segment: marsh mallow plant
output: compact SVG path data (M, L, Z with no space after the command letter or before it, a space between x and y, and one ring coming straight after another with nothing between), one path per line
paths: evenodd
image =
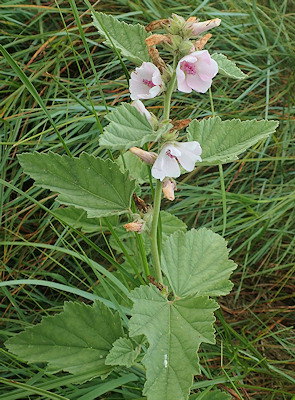
M106 116L108 123L99 139L102 157L82 153L79 158L52 153L26 153L18 156L24 171L32 177L37 185L58 193L57 201L63 206L55 211L56 219L68 221L71 213L76 215L82 229L89 222L97 226L97 233L106 230L110 233L110 245L122 255L120 263L106 256L113 271L97 263L92 265L105 289L93 304L78 302L66 302L60 314L43 318L41 322L12 337L5 343L9 350L29 363L45 362L53 373L60 371L82 375L84 381L97 377L106 378L109 374L129 369L145 380L143 391L148 400L183 400L188 399L194 376L201 374L197 351L202 343L215 343L214 311L219 307L215 297L227 295L232 287L229 277L237 265L229 257L229 250L223 237L209 229L203 228L189 230L181 220L161 209L162 197L173 202L179 176L194 170L195 166L220 165L236 160L246 149L275 131L278 122L263 120L222 120L217 116L201 119L172 120L170 116L171 102L175 93L179 96L195 96L198 108L197 96L212 96L211 85L218 82L219 74L235 79L243 79L246 75L225 55L204 49L212 34L204 33L220 25L220 19L199 22L194 16L187 20L175 14L169 19L154 21L147 26L126 24L109 15L93 13L93 24L120 58L124 57L135 64L128 83L129 95L125 102L114 108ZM156 115L146 108L145 100L152 102L162 111ZM226 399L228 395L218 392L218 399ZM139 196L144 187L144 200Z

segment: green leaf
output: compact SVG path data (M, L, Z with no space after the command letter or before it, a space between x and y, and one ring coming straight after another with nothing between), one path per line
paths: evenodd
M115 110L108 114L106 117L111 123L105 128L104 133L100 138L100 146L116 150L127 150L134 146L143 146L146 142L158 140L158 136L154 131L151 125L145 116L138 111L135 107L127 103L123 103L123 104L115 108Z
M59 208L53 211L53 213L57 218L62 220L67 224L76 229L81 229L84 233L101 232L109 229L104 222L104 219L100 218L87 218L87 214L86 211L70 206L71 207ZM109 219L113 226L118 224L118 216L114 216L109 218Z
M55 372L63 370L74 374L91 373L95 376L104 376L110 373L113 368L105 364L105 359L112 347L112 345L123 333L120 317L117 312L112 313L108 307L97 301L91 306L82 303L72 302L66 302L62 313L52 316L43 318L41 323L29 328L9 339L5 344L8 350L30 363L40 362L44 362L48 363L48 367Z
M278 125L278 121L270 120L249 120L243 121L236 119L222 121L220 117L214 117L207 119L199 120L193 120L188 127L188 140L198 141L202 148L202 159L204 164L211 164L226 163L238 159L238 155L245 151L245 150L259 141L267 137L275 131Z
M194 375L200 373L198 357L196 353L202 342L215 343L213 324L215 319L213 313L218 307L217 303L207 297L188 298L177 300L168 300L160 293L156 287L151 285L138 287L129 294L134 303L129 326L131 337L143 334L148 338L149 347L143 361L146 368L147 379L144 390L149 400L187 400Z
M129 171L130 177L134 179L140 184L141 184L145 183L149 181L149 177L148 170L149 166L145 163L138 157L130 152L126 152L116 160L116 162L119 166L121 171L124 172L125 168ZM123 161L124 158L124 163Z
M133 365L140 351L140 347L138 345L135 349L131 340L127 338L119 338L113 343L113 347L110 351L106 358L106 365L118 365L125 366L129 368Z
M162 210L163 211L160 211L161 216L162 232L164 237L172 234L176 231L181 231L185 232L187 230L187 226L184 222L174 215Z
M204 393L200 393L196 395L191 396L191 400L229 400L232 398L228 393L222 392L218 390L213 390L215 391L211 391L205 394Z
M228 294L232 288L233 284L228 279L236 265L233 261L228 259L229 250L226 245L227 243L221 236L206 228L202 228L198 230L193 229L187 232L183 232L179 231L168 237L163 244L162 251L162 269L168 279L175 296L184 297L194 295L202 296L204 295L215 296Z
M112 46L112 43L117 49L121 50L123 56L137 64L141 64L150 60L145 40L149 35L145 30L144 26L139 24L133 25L118 20L111 15L108 15L100 12L92 13L93 20L93 24L98 30L107 40L107 44Z
M242 70L236 66L235 62L232 61L227 58L224 54L216 53L210 56L217 62L219 70L218 72L228 77L240 80L246 78L247 76L244 72L240 71Z
M135 185L134 181L130 181L127 174L122 174L117 165L112 161L94 157L85 153L78 158L73 158L66 156L61 156L51 152L47 154L41 153L26 153L18 156L20 162L25 172L35 179L37 185L59 193L58 200L61 204L71 205L85 210L89 218L107 216L116 214L118 215L128 212L131 202L131 198Z

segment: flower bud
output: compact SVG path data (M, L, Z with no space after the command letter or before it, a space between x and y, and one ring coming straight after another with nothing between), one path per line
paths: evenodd
M122 226L126 229L126 231L130 232L134 232L141 233L144 229L145 222L142 220L139 220L135 221L128 223Z
M162 183L162 189L164 197L165 198L171 201L173 201L175 198L174 192L176 189L176 182L171 178L165 178Z
M194 36L196 36L211 29L220 25L221 21L221 19L217 18L214 19L201 22L187 22L187 27L191 29L193 37Z
M137 147L131 147L129 150L129 151L137 156L141 159L146 163L152 165L155 161L157 157L157 154L153 152L149 152L144 150Z

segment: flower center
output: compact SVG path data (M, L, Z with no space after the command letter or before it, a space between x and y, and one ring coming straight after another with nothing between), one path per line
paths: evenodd
M172 159L176 159L177 161L177 157L173 155L172 155L170 150L167 150L166 153L167 156Z
M144 84L148 86L150 88L154 87L155 86L156 86L152 81L147 79L144 79L142 80Z
M191 75L195 75L197 71L196 72L196 68L195 64L187 61L183 61L181 64L181 70L187 74Z

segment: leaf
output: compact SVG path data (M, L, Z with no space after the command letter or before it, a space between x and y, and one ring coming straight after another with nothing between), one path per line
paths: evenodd
M238 155L245 151L245 150L259 141L267 137L275 131L278 125L278 121L269 120L249 120L243 121L236 119L222 121L220 117L213 117L208 119L199 120L193 120L188 127L188 140L194 140L199 142L202 148L202 159L204 164L211 164L226 163L238 159Z
M219 53L216 53L210 56L217 62L219 70L218 72L228 77L240 80L246 78L247 76L244 72L240 71L242 70L236 66L235 62L234 62L230 60L223 54Z
M104 133L100 138L100 146L116 150L127 150L134 146L143 146L146 142L158 140L158 136L154 131L151 125L145 116L140 113L135 107L127 103L123 103L123 104L115 108L115 110L108 114L106 117L111 123L105 128Z
M107 44L110 46L114 45L117 49L121 50L123 56L139 65L150 60L145 40L149 35L145 30L144 26L139 24L133 25L118 20L111 15L108 15L100 12L92 13L93 20L93 24L98 30L107 40Z
M53 213L57 218L62 220L67 224L76 229L81 229L84 233L101 232L109 229L105 224L103 219L99 218L87 218L87 214L86 211L70 206L71 207L59 208L53 211ZM118 216L113 217L108 217L113 226L118 224Z
M123 155L116 159L116 163L119 165L121 172L123 172L124 174L125 168L129 171L130 177L136 180L139 184L143 184L144 183L149 182L149 177L148 170L149 166L145 163L138 157L130 152L127 152L123 154ZM124 162L123 164L123 160L124 158Z
M160 211L161 218L162 232L164 237L172 234L176 231L186 231L187 227L185 223L177 217L174 215L162 210L163 211Z
M118 365L125 366L129 368L133 365L140 351L139 345L135 350L131 340L127 338L118 338L113 344L113 346L106 358L106 365Z
M178 231L167 238L162 247L162 269L168 279L175 296L184 297L194 295L202 296L205 295L214 296L225 295L229 293L233 285L228 279L236 265L233 261L228 259L229 250L226 245L227 242L221 236L206 228L202 228L198 230L193 229L185 233Z
M129 326L131 337L143 334L148 338L149 347L143 361L146 368L147 379L144 390L149 400L187 400L194 375L200 373L199 366L199 360L196 352L202 342L215 343L213 324L215 319L213 313L218 307L217 303L207 297L188 298L170 301L163 297L156 287L151 285L138 287L129 294L134 303Z
M228 393L222 392L218 390L214 390L204 394L205 393L200 393L196 395L191 396L191 400L230 400L231 398L231 397Z
M112 313L107 307L97 301L91 306L82 303L72 302L66 302L62 313L52 316L43 318L41 323L29 328L9 339L5 344L8 350L30 363L40 362L44 362L48 363L48 367L56 372L61 370L76 374L93 372L93 376L104 376L112 371L113 367L105 365L105 359L115 341L122 336L123 332L119 315L117 312Z
M131 198L135 185L134 181L130 181L127 174L122 174L117 165L112 161L94 157L85 153L81 154L80 158L72 158L68 156L61 156L51 152L47 154L39 153L26 153L18 156L20 162L25 172L31 176L36 181L36 185L50 189L59 193L58 200L61 204L70 205L85 210L89 218L107 216L116 214L118 215L128 212L131 202Z

